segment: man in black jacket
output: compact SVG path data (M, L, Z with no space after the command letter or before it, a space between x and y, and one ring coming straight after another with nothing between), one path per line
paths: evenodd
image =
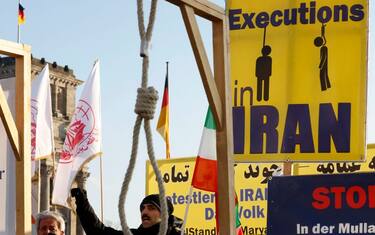
M71 190L72 197L75 197L76 205L77 206L76 211L82 226L87 235L123 235L123 232L104 225L96 215L87 198L86 191L79 188L75 188ZM161 214L160 203L158 194L153 194L145 197L142 201L140 205L142 224L136 229L130 229L133 235L158 235L161 219ZM167 198L167 203L169 216L168 221L168 230L166 235L180 235L182 223L182 220L172 215L174 209L172 203Z

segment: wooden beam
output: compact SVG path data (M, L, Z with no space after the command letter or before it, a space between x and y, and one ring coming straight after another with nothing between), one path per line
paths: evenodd
M193 8L195 12L195 14L208 20L213 21L222 21L225 17L225 10L219 6L209 1L205 0L166 0L169 2L181 8L183 6L189 6Z
M167 1L180 7L185 24L204 86L208 100L217 124L217 140L216 147L217 149L218 173L218 195L219 225L221 234L232 235L236 234L235 202L234 199L234 171L233 150L232 109L231 88L229 66L229 31L225 10L206 0L167 0ZM215 77L213 77L203 43L195 17L195 14L209 20L213 23L214 70Z
M230 73L229 56L229 38L226 18L222 21L213 22L213 26L212 30L213 34L214 68L215 79L220 96L223 111L222 116L223 124L221 128L217 130L217 150L218 172L221 172L218 175L218 192L219 196L218 200L219 204L218 203L219 214L218 212L219 222L220 234L235 235L236 233L236 226L234 193L234 168L233 151L232 108Z
M182 15L185 25L195 57L197 64L202 80L207 97L217 124L218 128L222 127L222 119L223 115L222 110L222 105L219 93L217 89L215 81L211 69L209 62L200 33L198 25L195 18L194 9L190 6L184 5L180 7Z
M16 57L16 123L19 134L19 148L22 159L21 161L16 161L16 220L17 224L16 229L16 235L31 235L32 230L31 225L31 168L31 110L30 106L31 94L31 51L29 47L24 47L24 56L20 57Z
M11 114L2 89L0 89L0 115L8 136L10 142L16 159L18 160L22 160L22 155L20 152L19 139L19 135L16 124ZM23 57L26 55L30 56L31 50L30 46L16 43L0 39L0 53L12 57ZM30 78L30 75L27 76Z
M19 161L21 160L21 157L19 149L19 140L18 131L12 115L1 85L0 86L0 117L6 132L13 151L16 159Z
M12 42L0 40L0 54L7 55L16 58L16 95L15 102L16 108L15 119L15 123L11 114L2 89L0 89L0 113L2 121L7 130L7 134L12 146L16 159L16 165L15 169L16 179L16 223L18 224L8 226L15 226L16 230L16 235L31 235L31 163L31 113L30 109L31 89L31 47L24 44L19 44Z
M283 175L286 176L291 176L292 174L293 165L292 162L284 162L283 167Z
M12 57L16 57L20 56L22 57L26 55L27 54L24 49L26 48L30 48L29 46L12 42L3 40L0 39L0 54L6 55Z

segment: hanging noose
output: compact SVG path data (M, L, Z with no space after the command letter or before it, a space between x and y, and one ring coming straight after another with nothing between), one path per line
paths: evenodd
M139 135L142 120L144 120L144 127L147 144L147 150L149 158L157 179L159 191L159 197L161 209L161 223L158 235L165 235L167 231L168 221L168 212L167 205L162 177L155 159L153 146L152 135L150 125L150 119L154 119L153 118L158 97L157 91L152 87L147 87L148 81L149 56L148 51L155 19L157 4L157 0L152 0L147 30L145 31L144 23L143 6L142 0L137 0L137 6L138 24L141 42L140 55L143 61L142 66L142 83L141 88L138 88L137 101L136 100L135 112L137 116L133 131L133 138L131 156L127 170L125 175L120 194L118 207L121 224L124 235L132 235L132 234L127 224L124 208L128 187L132 177L137 156Z

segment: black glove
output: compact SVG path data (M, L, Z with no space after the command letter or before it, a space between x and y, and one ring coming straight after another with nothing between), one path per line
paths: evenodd
M71 196L74 197L75 197L76 201L80 201L86 199L87 197L87 195L86 190L79 188L75 188L71 189Z
M181 228L183 224L183 220L175 216L171 215L170 215L168 219L168 224L171 225L173 226L171 227Z

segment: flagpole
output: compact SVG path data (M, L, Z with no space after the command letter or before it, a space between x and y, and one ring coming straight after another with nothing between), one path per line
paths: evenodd
M18 29L17 42L20 43L20 26L18 23Z
M181 228L181 232L180 235L184 235L184 232L186 225L187 218L189 209L191 202L191 200L188 200L187 203L185 210L183 222L183 224ZM189 197L187 198L191 199L192 198L193 188L194 187L190 186L189 193Z
M100 182L101 198L101 221L103 221L104 217L104 210L103 207L104 209L103 197L104 199L103 194L103 168L102 155L101 153L99 157L100 159Z
M40 211L40 206L41 190L41 160L38 160L38 185L37 200L37 213L41 212ZM35 172L32 173L35 174Z
M53 185L54 187L55 177L55 171L56 167L55 156L56 149L53 147L52 157L53 161L52 162L52 169L53 167L52 171ZM54 209L54 211L57 211L57 209L56 205L53 205Z
M103 183L103 164L102 157L103 153L101 151L99 156L100 160L100 195L101 201L100 199L101 209L101 221L104 221L104 200ZM99 64L99 58L97 58L94 63L94 67L98 62ZM101 140L100 144L100 148L101 150L103 149L102 142ZM100 112L101 114L101 109Z

